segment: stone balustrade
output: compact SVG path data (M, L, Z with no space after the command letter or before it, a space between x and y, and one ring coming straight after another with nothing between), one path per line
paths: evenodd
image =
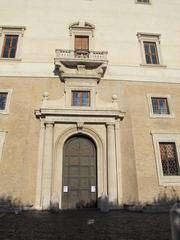
M107 56L108 52L106 51L95 51L79 50L70 50L60 49L56 49L56 59L60 58L61 59L83 59L96 60L107 61Z

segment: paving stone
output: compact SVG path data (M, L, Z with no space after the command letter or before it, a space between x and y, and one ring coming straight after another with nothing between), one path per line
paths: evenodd
M0 218L0 240L49 240L122 240L171 240L169 213L151 213L133 212L118 210L120 211L112 211L103 213L98 210L92 209L88 210L60 211L59 213L43 212L38 212L34 211L28 212L23 212L19 215L7 213L3 218Z

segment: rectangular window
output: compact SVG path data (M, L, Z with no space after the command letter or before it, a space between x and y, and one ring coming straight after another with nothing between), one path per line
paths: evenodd
M162 60L162 56L160 48L160 42L161 34L151 33L146 33L138 32L137 35L140 45L141 54L142 60L142 62L141 66L148 66L153 67L151 66L158 67L165 67Z
M151 99L152 102L153 114L170 114L168 103L167 98L153 97Z
M144 47L146 62L148 64L159 64L158 54L156 44L156 42L142 42L144 43Z
M72 106L90 106L90 91L72 91Z
M175 176L180 175L180 171L178 161L177 155L175 142L160 142L159 144L161 160L162 168L164 177L165 176Z
M4 93L0 92L0 110L5 110L6 108L7 99L8 93L6 92L2 92Z
M137 0L138 3L150 3L150 0Z
M2 51L2 58L15 58L16 54L18 39L19 36L17 35L5 35L4 38L4 43Z

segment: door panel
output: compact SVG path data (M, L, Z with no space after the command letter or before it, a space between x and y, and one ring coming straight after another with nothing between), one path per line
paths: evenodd
M64 146L63 161L63 178L62 185L63 183L62 190L63 188L62 197L62 208L73 208L92 207L96 207L96 200L97 196L96 194L97 190L96 177L96 149L94 143L89 139L83 136L76 136L71 138L66 142Z

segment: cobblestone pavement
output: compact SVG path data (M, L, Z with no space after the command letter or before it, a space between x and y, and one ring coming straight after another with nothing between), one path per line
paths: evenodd
M171 240L170 231L169 215L164 213L142 213L123 211L112 211L107 213L103 213L94 209L89 210L76 210L72 211L68 210L57 213L42 212L24 212L18 215L12 214L0 215L0 239L7 240L80 240Z

